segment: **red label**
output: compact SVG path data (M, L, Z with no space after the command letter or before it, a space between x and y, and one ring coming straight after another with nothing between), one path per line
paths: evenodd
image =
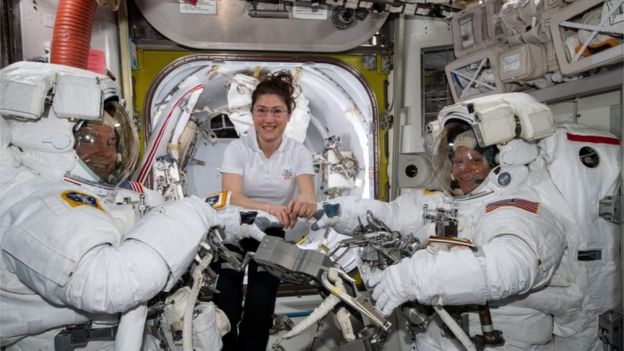
M591 143L604 144L615 145L619 145L620 143L619 139L611 137L596 136L588 135L579 135L575 134L567 133L567 139L571 141L584 142Z
M106 60L104 51L100 50L90 49L89 54L87 66L87 70L103 75L106 74L107 69L106 66Z

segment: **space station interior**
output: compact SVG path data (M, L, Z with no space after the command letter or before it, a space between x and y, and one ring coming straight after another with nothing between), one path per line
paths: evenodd
M475 1L225 0L125 1L99 0L90 33L89 69L115 80L138 130L140 156L130 179L160 193L167 202L221 192L221 170L227 145L253 129L251 106L253 89L266 75L288 70L297 84L296 104L284 133L312 152L315 194L319 210L311 220L300 219L283 239L266 236L252 257L234 258L220 240L208 239L205 250L243 270L251 258L281 281L267 350L423 350L424 330L436 323L452 342L432 349L500 350L513 349L493 323L488 304L474 308L482 319L467 327L466 306L408 302L389 315L381 312L365 280L391 266L436 247L463 247L478 253L477 245L459 238L422 237L418 228L398 228L391 213L455 233L468 226L455 211L419 203L402 214L399 201L392 209L372 206L349 233L313 225L322 217L340 216L340 208L330 201L347 197L365 201L379 200L384 203L426 192L443 193L446 185L438 173L444 167L436 157L450 120L457 117L474 128L474 145L499 148L497 186L503 188L514 181L518 165L546 170L571 216L579 219L579 228L597 230L594 236L580 229L574 243L579 260L603 265L602 271L592 266L582 274L600 276L603 293L589 287L585 298L601 300L592 311L595 320L585 326L597 343L587 350L624 350L622 328L622 243L620 194L621 152L624 89L624 0L483 0ZM5 1L2 6L2 67L21 60L49 62L57 9L73 0ZM181 324L170 324L166 350L184 350ZM216 278L205 272L199 299L209 297ZM495 321L498 307L495 302L491 308ZM538 149L547 154L539 164ZM561 323L562 335L569 324Z

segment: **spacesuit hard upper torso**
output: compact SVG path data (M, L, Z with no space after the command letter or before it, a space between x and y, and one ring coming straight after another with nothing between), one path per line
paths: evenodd
M119 315L146 301L164 288L170 288L185 271L207 229L214 220L209 218L200 199L190 198L157 207L135 223L138 218L137 208L127 204L115 204L128 199L135 200L139 194L124 190L115 193L75 182L65 180L34 165L35 158L48 158L42 165L57 159L62 163L74 154L27 155L5 146L1 152L3 162L1 186L0 219L2 223L0 273L2 284L0 291L0 343L9 350L54 349L54 337L63 327L101 321L98 327L116 325ZM91 342L87 349L110 348L112 343L102 344ZM147 205L156 205L161 198L147 194ZM146 243L147 236L153 238L152 242Z
M567 275L564 258L567 244L564 232L569 225L562 220L557 206L565 206L545 171L528 174L528 169L524 168L512 173L512 178L522 178L503 188L492 187L495 192L472 199L458 200L448 197L444 198L444 208L457 210L458 237L471 240L476 246L482 248L501 239L509 242L496 245L495 250L514 250L513 242L524 244L535 254L524 259L529 260L537 258L537 262L523 266L523 258L498 251L495 262L485 260L485 274L480 276L487 281L473 285L486 291L464 290L463 287L471 285L461 281L461 277L447 273L455 267L441 265L434 260L428 278L422 277L423 282L430 278L433 283L422 287L419 301L432 304L440 295L445 305L480 304L489 300L494 328L502 331L506 344L501 349L511 350L550 349L555 327L555 318L553 314L559 313L559 308L580 304L580 294ZM441 329L442 323L436 318L424 333L416 334L414 348L420 350L442 350L463 349L455 338L442 336L450 333ZM468 313L470 336L482 334L478 313ZM425 224L419 235L436 235L434 226ZM508 267L499 271L497 265ZM451 248L451 250L467 250L464 248ZM475 255L489 255L487 251Z
M87 349L108 349L112 347L122 350L135 350L141 347L147 311L147 301L162 291L169 291L187 271L209 229L229 220L229 216L218 216L213 208L203 200L193 196L158 205L159 197L145 194L146 205L157 205L149 211L129 205L137 195L124 193L116 187L128 177L136 161L137 139L133 123L123 107L118 88L110 78L67 66L29 62L18 62L0 70L0 84L3 95L0 101L0 268L0 348L10 350L70 350L88 341ZM207 349L219 349L220 341L213 304L201 311L202 334L191 332L210 345ZM61 328L75 326L59 336L66 346L54 346ZM190 321L194 326L199 318L193 317ZM233 224L236 217L236 211L231 218Z
M391 228L414 233L423 241L436 234L436 224L424 218L425 212L440 209L450 213L457 209L457 236L473 242L479 249L475 251L459 247L449 248L420 250L410 258L413 267L418 267L410 274L417 277L417 283L405 288L413 291L419 302L429 305L440 302L444 305L469 305L490 303L494 327L502 332L506 342L504 349L550 349L559 314L565 314L568 308L580 305L581 295L573 280L568 262L566 231L574 230L567 207L544 168L538 167L530 172L527 165L492 173L482 188L489 189L490 193L472 198L457 199L439 192L419 191L401 196L389 204L377 203L371 208ZM435 318L425 331L417 334L413 345L417 350L443 350L464 349L448 330L441 330L442 322ZM482 334L478 314L468 313L470 335Z
M534 349L595 350L600 349L598 315L617 305L619 280L618 269L619 226L608 221L610 216L616 218L616 210L608 211L609 199L618 193L620 141L611 134L576 125L555 126L551 110L528 95L519 92L481 97L445 107L428 127L433 145L432 163L439 185L446 193L416 192L404 195L389 203L369 200L336 199L342 212L335 213L329 206L315 225L320 228L328 226L343 234L351 234L369 210L394 231L416 234L422 241L433 235L445 236L454 235L470 240L475 247L468 249L466 244L448 247L446 238L431 240L428 247L390 266L368 280L366 285L374 287L372 297L381 313L388 314L405 302L416 301L426 305L490 305L494 328L501 330L506 341L502 349ZM442 315L415 337L415 347L420 350L445 350L462 348L447 329L441 329ZM481 334L477 316L471 315L470 335ZM471 343L458 332L464 346Z
M60 296L63 292L54 290L59 289L66 283L75 266L86 251L101 245L119 246L125 235L138 219L138 208L128 204L115 204L115 198L138 200L138 193L122 189L105 197L98 196L89 186L57 181L36 175L22 166L15 173L15 181L2 184L3 199L0 211L3 227L2 240L3 258L0 262L0 272L3 284L0 294L2 302L1 326L2 344L8 345L24 336L38 334L51 328L83 324L91 320L103 320L107 323L115 323L119 316L103 314L110 306L88 303L83 307L101 313L91 314L65 305L74 298ZM157 205L160 199L157 194L147 195L149 205ZM25 340L12 347L25 349L26 345L34 346ZM126 309L119 305L110 312ZM82 223L89 223L86 229ZM44 344L54 345L48 341Z
M420 191L402 196L388 204L366 205L392 228L404 232L415 232L422 241L435 234L435 223L422 219L426 209L457 210L458 236L469 239L482 249L502 239L508 242L496 247L494 262L480 261L488 266L480 276L488 280L487 285L462 281L462 274L468 275L463 259L447 260L433 258L424 250L415 254L411 264L420 268L414 271L420 283L408 288L417 291L418 300L427 304L435 303L438 296L442 296L445 304L469 304L489 301L495 328L501 330L506 341L504 349L533 349L598 350L602 347L598 335L598 315L617 304L618 262L612 251L620 245L617 240L618 226L600 217L598 201L617 192L619 167L619 141L609 133L596 131L579 125L567 125L541 143L542 155L528 166L522 166L491 173L487 181L493 193L465 199L454 198L443 194ZM451 332L441 329L441 321L436 319L424 333L417 334L414 347L419 350L463 349L453 337L445 338ZM512 254L521 248L509 244L514 241L529 248L525 257L538 260L539 265L533 265ZM481 334L478 316L473 313L470 317L470 335ZM506 172L510 173L512 181L505 187L497 180ZM593 164L584 165L583 153L596 157ZM457 275L450 274L458 265L462 266Z

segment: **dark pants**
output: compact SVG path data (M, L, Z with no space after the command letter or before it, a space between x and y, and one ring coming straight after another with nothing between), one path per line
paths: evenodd
M243 304L243 284L244 272L239 272L221 264L224 263L220 260L213 264L213 268L219 275L217 283L217 288L220 293L213 296L214 303L226 313L231 325L231 331L223 337L223 351L250 351L257 350L262 351L266 350L275 306L276 296L280 281L269 273L261 269L259 271L257 263L251 260L248 266L248 276L244 307ZM259 242L253 239L247 238L240 241L243 251L233 245L226 245L230 250L243 254L257 249ZM283 238L285 234L282 229L271 228L266 231L267 235L277 236Z

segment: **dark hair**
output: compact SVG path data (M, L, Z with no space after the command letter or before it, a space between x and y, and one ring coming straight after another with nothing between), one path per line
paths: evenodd
M259 84L258 84L252 94L252 109L255 105L256 101L259 96L270 94L276 95L282 98L286 105L289 113L293 111L296 104L293 96L295 92L294 78L289 71L281 71L267 75Z

